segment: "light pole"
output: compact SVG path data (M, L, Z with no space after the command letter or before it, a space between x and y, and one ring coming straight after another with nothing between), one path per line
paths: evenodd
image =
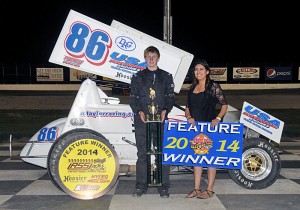
M172 24L171 7L171 0L164 0L164 31L163 40L168 43L172 45Z

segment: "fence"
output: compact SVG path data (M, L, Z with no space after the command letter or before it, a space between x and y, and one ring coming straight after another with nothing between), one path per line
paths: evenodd
M30 63L24 63L6 64L2 63L0 71L0 84L80 84L81 82L80 80L76 81L71 81L70 76L70 68L60 66L55 64L47 63L34 64ZM259 71L259 75L258 78L240 79L234 78L234 66L239 66L237 65L230 65L217 65L227 68L227 77L226 81L219 81L220 83L227 84L295 84L293 83L299 84L300 79L299 72L299 65L290 65L291 68L290 79L286 79L282 80L282 78L270 80L265 80L266 71ZM63 81L37 81L37 68L63 68ZM191 83L192 79L192 71L190 71L186 76L184 83L187 84ZM251 65L262 69L266 68L265 65ZM97 76L97 79L104 79L100 76Z

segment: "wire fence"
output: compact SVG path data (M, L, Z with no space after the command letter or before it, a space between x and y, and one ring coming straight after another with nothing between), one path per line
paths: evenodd
M37 80L37 73L36 69L39 68L64 68L64 74L66 77L63 78L69 77L69 68L62 67L57 65L49 64L43 64L45 63L40 64L24 63L6 64L2 63L1 65L0 76L0 84L49 84L49 82L42 82ZM70 80L65 80L61 82L53 82L56 83L64 84L66 83L70 83Z
M0 67L0 84L77 84L81 83L82 78L78 78L78 81L71 81L70 76L71 69L67 67L63 67L59 65L48 63L40 63L36 64L30 63L20 63L8 64L2 63ZM239 79L234 78L233 71L233 65L226 65L218 65L227 68L227 77L226 81L219 81L220 83L233 84L242 83L250 84L285 83L300 83L299 69L300 67L296 65L291 66L291 70L289 79L282 80L282 77L277 80L276 79L270 80L266 80L266 72L262 70L264 70L265 66L254 65L262 69L259 73L259 78ZM37 78L37 68L63 68L63 81L39 81ZM184 83L191 83L193 79L192 80L192 75L193 71L189 70L186 76ZM97 79L104 79L100 76L97 76Z

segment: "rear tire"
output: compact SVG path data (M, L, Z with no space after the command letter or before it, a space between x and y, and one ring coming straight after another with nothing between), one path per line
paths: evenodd
M281 167L281 162L279 154L277 149L271 144L267 141L263 139L259 138L251 138L247 139L244 139L242 159L242 170L229 170L229 174L232 180L240 186L249 189L263 189L268 187L274 183L277 179L280 173Z

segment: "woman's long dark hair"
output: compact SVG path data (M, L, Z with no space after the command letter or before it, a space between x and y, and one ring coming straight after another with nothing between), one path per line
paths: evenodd
M200 64L204 66L207 71L208 71L210 72L206 75L205 90L209 90L210 89L209 86L211 86L210 71L210 67L207 62L206 60L202 59L198 59L196 60L195 60L193 64L194 68L194 71L196 66L196 65ZM194 77L193 86L196 86L199 82L199 80L195 77L195 73L193 73L193 79Z

